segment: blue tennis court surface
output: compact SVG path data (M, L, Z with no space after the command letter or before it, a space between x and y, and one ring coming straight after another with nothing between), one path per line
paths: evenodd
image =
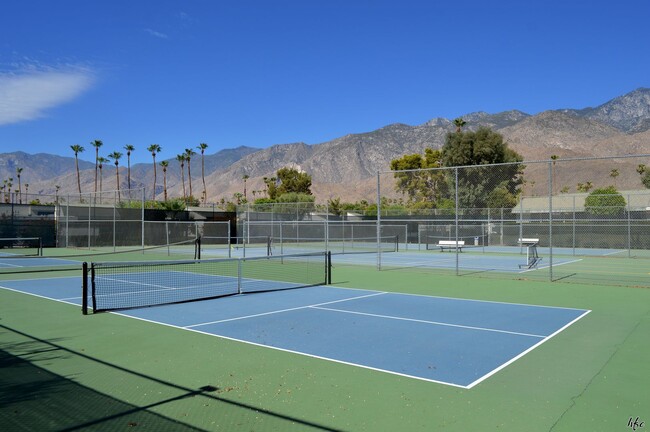
M458 254L452 252L426 251L411 251L382 253L381 258L382 266L434 268L445 269L454 269L458 263L459 268L466 270L489 271L507 273L523 273L548 268L549 263L548 257L544 256L537 266L531 269L519 267L526 263L526 255L502 255L490 253L473 252L469 250ZM333 264L347 264L376 266L377 262L376 254L351 254L347 255L333 255ZM580 257L554 256L553 265L558 266L582 261Z
M251 344L423 380L465 388L471 388L557 334L587 314L587 310L433 297L326 286L232 296L211 300L130 310L122 315ZM17 280L0 282L0 287L75 304L81 304L81 279L67 277L43 280Z
M21 258L8 254L0 254L0 269L18 268L61 266L75 265L80 266L81 262L80 261L68 260L63 258L43 257L29 257Z

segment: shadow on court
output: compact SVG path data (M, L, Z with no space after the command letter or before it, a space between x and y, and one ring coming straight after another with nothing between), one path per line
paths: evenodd
M0 329L28 338L28 342L0 345L0 397L0 430L76 431L81 430L122 430L126 429L160 431L200 431L204 430L151 411L183 399L198 397L217 402L214 409L215 419L219 419L224 409L233 408L242 408L260 415L270 416L287 424L297 424L308 429L336 432L336 430L300 419L276 413L260 408L222 398L209 393L218 393L223 390L218 387L207 385L195 390L121 367L59 345L55 341L43 340L0 324ZM181 392L178 396L165 399L143 406L129 404L79 384L71 378L58 375L33 364L31 360L54 362L75 359L91 360L104 367L110 367L124 374L147 379L153 386L162 385ZM20 357L10 354L7 350L25 352Z

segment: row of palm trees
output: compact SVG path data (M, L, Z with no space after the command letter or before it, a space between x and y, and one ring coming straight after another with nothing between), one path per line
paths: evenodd
M192 179L191 172L191 158L197 154L192 148L186 148L184 152L176 155L176 159L179 163L183 190L183 199L185 200L189 197L193 197ZM205 143L200 143L197 147L201 153L201 173L203 188L201 199L205 203L207 199L207 191L205 181L205 170L204 157L205 151L209 145ZM157 144L153 144L146 148L152 154L154 174L153 187L153 198L155 201L157 179L156 160L156 156L161 150L161 146ZM163 172L163 183L164 201L168 200L166 175L169 164L168 161L160 161ZM187 161L187 166L189 190L189 194L187 194L185 179L185 164Z
M103 145L102 140L95 140L90 143L95 149L95 167L94 192L97 193L99 179L99 191L101 194L102 188L102 171L104 164L112 160L116 168L116 178L118 201L120 198L119 161L123 155L123 152L115 151L107 155L109 159L99 155L99 150ZM193 196L191 170L191 158L197 154L192 148L186 148L184 153L178 154L176 158L180 163L183 188L183 199ZM152 144L147 147L147 151L151 153L153 161L153 193L152 200L155 200L157 179L157 171L156 156L161 152L162 148L159 144ZM204 203L207 198L207 193L205 181L205 172L204 157L205 151L209 145L205 143L200 143L197 148L201 153L201 173L203 186L202 197ZM80 174L78 162L78 155L86 150L80 144L70 145L75 157L75 166L77 178L78 191L81 199L81 193ZM131 189L131 167L130 156L135 149L134 145L124 145L127 157L127 184L129 189ZM161 161L160 165L163 171L164 189L164 200L168 201L166 173L169 164L168 161ZM189 188L189 195L186 194L184 168L187 161Z
M14 177L9 178L4 180L0 188L3 197L3 201L7 203L10 201L10 197L12 192L11 188L13 187ZM24 168L16 167L16 176L18 183L18 187L15 191L19 203L22 204L22 194L21 175ZM25 195L28 195L28 190L29 184L25 183Z

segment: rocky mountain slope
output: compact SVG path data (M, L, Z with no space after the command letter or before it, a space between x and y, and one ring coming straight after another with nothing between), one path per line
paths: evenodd
M377 171L389 170L390 161L405 154L422 153L426 147L439 148L444 144L446 134L456 130L451 119L435 118L421 125L392 124L371 132L347 135L328 142L312 145L301 143L277 145L262 150L244 147L206 155L205 161L208 201L231 200L234 193L243 191L243 177L247 175L248 198L263 189L263 177L273 177L277 170L292 163L312 175L314 192L320 202L339 196L345 201L374 198ZM650 153L650 89L641 88L594 108L548 111L533 116L516 110L493 114L478 112L465 115L466 131L486 126L500 132L509 144L528 160L546 160L556 154L560 159ZM74 159L50 155L28 155L18 152L0 155L0 179L13 176L17 165L24 167L23 180L30 182L30 192L53 193L55 184L60 185L62 193L76 193L76 175L74 171ZM591 181L597 178L607 180L612 167L612 160L570 166L557 163L567 173L559 175L555 184L574 188L579 181ZM639 161L616 160L615 164L621 175L617 180L619 188L641 188L635 169ZM153 185L152 164L139 164L132 167L132 187L146 186L150 192ZM167 176L169 196L182 196L183 190L178 162L170 160ZM537 186L529 188L526 193L545 193L543 182L535 182L536 178L545 179L547 166L532 164L526 174ZM82 191L92 191L94 186L94 164L80 161ZM191 159L193 196L200 196L202 190L200 154ZM104 167L104 189L115 189L115 166ZM163 198L163 174L158 165L156 195ZM120 176L122 189L126 186L126 161L123 157ZM190 190L186 177L186 191Z

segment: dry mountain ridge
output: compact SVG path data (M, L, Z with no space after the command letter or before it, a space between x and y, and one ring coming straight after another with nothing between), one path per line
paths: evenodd
M242 147L206 155L206 181L209 201L231 200L234 192L243 192L243 176L251 176L247 183L248 191L262 191L264 177L273 177L278 169L288 165L298 166L313 177L313 190L320 201L339 195L343 200L374 199L375 172L387 170L391 160L405 154L422 153L426 147L439 148L443 145L446 134L456 129L451 119L435 118L425 123L414 126L397 123L370 132L346 135L328 142L312 145L301 143L275 145L261 150ZM475 112L462 117L467 123L464 130L474 130L480 126L487 126L503 134L510 145L524 156L526 160L546 159L555 154L561 157L620 155L638 152L648 148L648 133L638 133L646 125L650 125L650 89L641 88L594 108L547 111L534 116L515 110L494 114ZM61 184L63 192L76 193L76 175L74 171L74 158L68 158L71 168L67 173L37 182L25 175L23 180L31 182L30 191L53 192L53 184ZM183 196L179 165L175 159L168 159L170 163L167 174L169 196ZM153 182L153 170L151 164L135 164L132 170L132 185L142 185L150 189ZM193 194L199 196L202 189L200 155L196 154L192 160ZM86 171L82 173L82 191L93 191L94 165L85 162ZM104 170L104 189L115 189L114 166ZM157 198L162 198L162 171L158 165ZM126 185L126 161L122 158L121 187ZM0 164L0 174L7 177L15 173L10 170L3 170ZM39 164L49 163L40 159ZM4 154L5 159L13 154ZM31 171L39 167L30 166Z

